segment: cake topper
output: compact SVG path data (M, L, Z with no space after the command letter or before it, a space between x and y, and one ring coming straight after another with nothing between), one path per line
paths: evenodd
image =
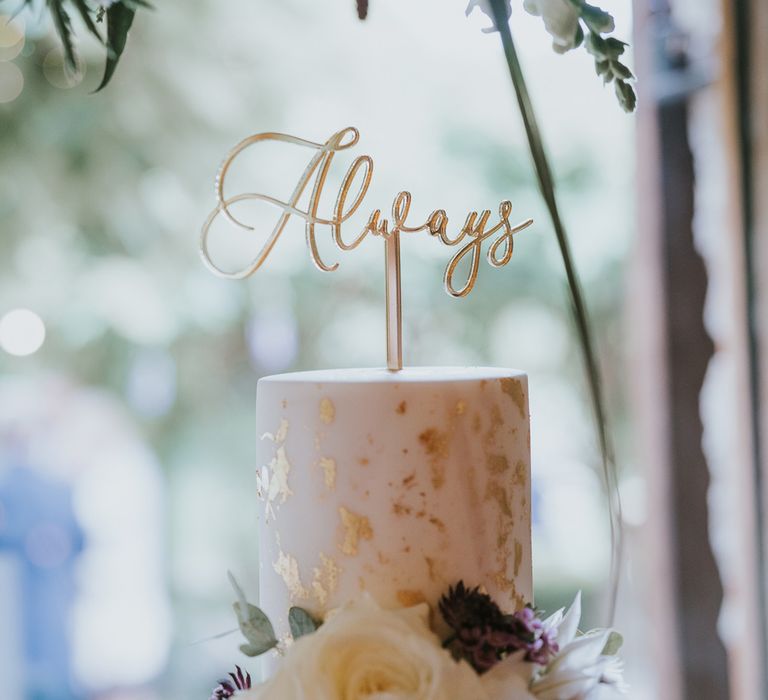
M477 279L483 242L493 237L486 254L489 264L497 268L505 266L512 259L514 234L530 226L533 222L531 218L513 226L510 220L512 205L507 199L499 204L498 217L491 222L491 210L469 211L462 227L453 235L448 231L449 217L444 209L434 210L424 222L417 225L408 225L412 197L408 191L401 191L393 200L390 219L383 217L380 209L373 209L364 227L351 238L342 237L342 227L360 208L371 184L374 163L369 155L361 155L354 159L342 181L330 219L318 215L319 205L334 156L356 145L360 134L354 127L347 127L334 134L323 144L280 133L260 133L244 139L229 152L219 170L216 180L217 205L210 213L201 231L200 252L205 265L217 275L229 279L243 279L255 273L265 262L278 240L291 216L297 216L305 221L306 239L312 261L319 270L332 273L339 267L339 262L327 263L319 251L317 243L317 225L330 227L333 242L340 251L349 251L359 247L369 234L384 239L385 245L387 343L387 365L390 370L402 370L402 314L400 260L400 235L426 231L447 246L459 248L445 266L444 287L452 297L464 297L470 293ZM227 198L224 193L226 176L234 160L247 148L266 141L277 141L309 148L315 151L287 202L263 193L242 193ZM212 224L221 215L238 227L252 232L254 228L236 217L230 209L233 204L250 200L264 201L280 209L281 213L269 237L247 266L232 272L224 271L212 259L208 244ZM457 282L457 268L466 256L470 256L465 280ZM310 183L312 187L306 210L299 207L299 201Z

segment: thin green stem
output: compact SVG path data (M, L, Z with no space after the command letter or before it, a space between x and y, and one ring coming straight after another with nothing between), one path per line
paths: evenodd
M554 178L545 150L542 136L515 47L504 7L504 0L490 0L524 125L541 194L549 211L565 271L570 298L572 314L585 367L601 456L604 482L607 493L611 541L611 553L610 594L608 615L609 625L613 623L618 595L619 577L623 547L621 526L622 518L614 451L610 435L599 367L586 303L573 258L567 233L560 214L555 192Z

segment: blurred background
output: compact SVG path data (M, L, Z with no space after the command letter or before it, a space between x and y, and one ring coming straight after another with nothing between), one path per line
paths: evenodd
M583 589L589 625L604 622L610 561L608 523L590 409L555 240L538 191L498 36L480 31L490 20L456 0L373 0L368 20L359 22L352 3L187 0L139 13L115 80L103 93L91 94L100 81L103 47L82 38L83 78L72 78L44 12L0 2L0 681L4 700L148 700L207 697L216 680L241 660L231 607L228 568L256 598L255 386L265 373L384 364L383 250L375 239L343 257L334 275L312 268L300 223L292 220L263 270L245 282L212 277L197 257L199 228L214 205L213 177L228 148L252 132L275 130L321 142L348 124L362 132L354 154L371 153L377 165L366 206L386 208L402 188L413 192L415 220L442 206L456 219L509 197L515 221L533 216L535 225L517 236L515 258L503 271L483 266L473 295L456 301L442 292L441 275L449 252L422 236L404 240L405 364L488 364L523 368L530 374L534 484L534 564L537 604L552 611ZM587 52L556 56L541 22L515 7L512 27L556 172L558 192L594 323L617 448L626 537L619 614L631 698L761 698L763 694L764 617L759 402L759 201L760 108L759 43L747 40L768 18L756 3L615 1L618 37L633 40L642 106L635 117L624 114L596 76ZM309 153L272 145L252 153L232 176L242 187L286 199ZM251 258L259 239L217 229L213 253L230 266ZM271 227L277 214L265 208L255 214ZM333 176L337 182L351 160L344 153Z

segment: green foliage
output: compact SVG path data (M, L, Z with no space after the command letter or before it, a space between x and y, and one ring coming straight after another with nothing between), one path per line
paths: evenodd
M108 40L107 45L108 50L104 76L96 92L101 90L108 84L112 77L125 47L128 33L133 22L136 10L134 2L128 3L124 0L111 5L106 11L107 33Z
M319 627L319 623L305 610L299 607L291 607L289 611L289 624L292 636L296 639L316 631Z
M630 82L634 80L633 72L618 58L624 53L627 44L613 37L604 37L603 35L612 33L615 28L614 18L608 12L583 0L569 0L579 11L579 22L573 44L573 49L583 45L595 59L595 67L598 76L603 78L605 84L615 81L615 91L621 107L629 114L636 109L636 93ZM585 39L585 27L588 32Z
M68 8L74 8L82 20L86 28L100 43L105 43L96 25L106 19L107 40L106 45L106 60L104 76L97 91L106 86L112 78L127 41L127 37L136 11L140 7L148 8L152 6L145 0L116 0L107 6L99 4L93 5L87 0L47 0L47 6L57 33L61 40L67 67L74 72L79 72L78 57L76 47L76 37ZM33 0L25 0L25 4L32 4Z
M623 645L623 639L622 635L615 631L612 631L602 652L603 655L611 656L617 654Z
M232 574L228 573L229 580L237 595L238 599L233 605L241 631L247 640L247 644L241 645L240 649L246 656L253 657L258 656L276 647L278 643L272 624L266 614L259 608L247 602L244 593Z

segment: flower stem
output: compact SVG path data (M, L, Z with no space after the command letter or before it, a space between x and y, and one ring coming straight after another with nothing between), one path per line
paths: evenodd
M565 270L572 312L587 377L592 407L601 455L604 483L607 492L611 542L611 556L610 594L607 624L612 625L614 619L619 585L619 575L622 556L621 504L616 471L615 456L609 429L600 373L589 317L583 293L571 251L569 240L559 210L555 194L554 178L545 150L542 136L514 44L504 6L504 0L490 0L495 23L499 31L506 60L523 121L540 191L549 212Z

